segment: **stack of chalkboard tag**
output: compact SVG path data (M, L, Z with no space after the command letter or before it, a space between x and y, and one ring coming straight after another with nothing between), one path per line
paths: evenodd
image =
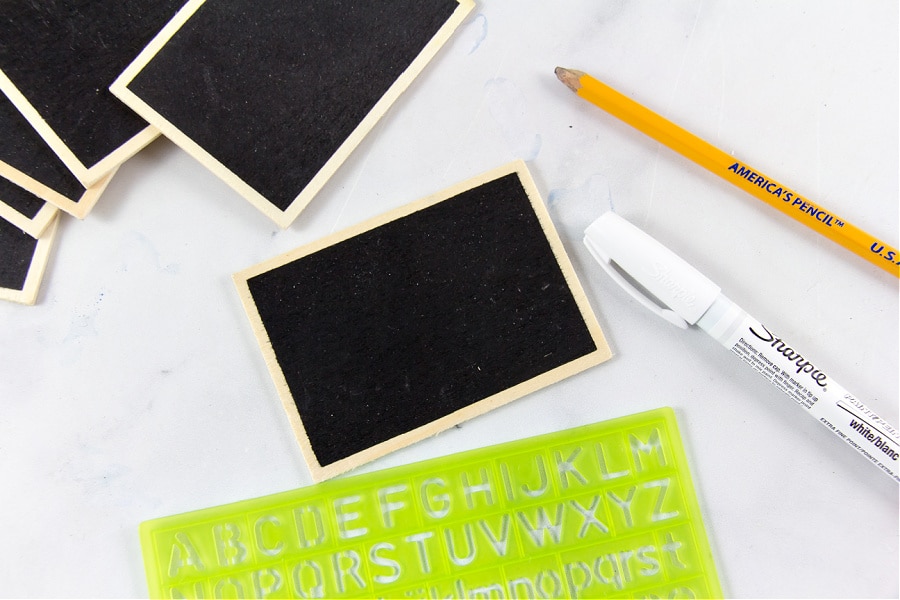
M132 1L111 2L47 3L4 2L0 8L0 145L0 298L34 304L53 243L60 211L81 219L88 215L120 164L157 136L158 132L109 93L108 87L115 78L177 12L180 0Z
M276 0L97 0L93 2L0 2L0 193L0 298L34 304L54 239L59 212L83 219L88 215L119 166L161 133L199 160L280 226L287 227L434 55L475 4L470 0L401 0L333 5Z

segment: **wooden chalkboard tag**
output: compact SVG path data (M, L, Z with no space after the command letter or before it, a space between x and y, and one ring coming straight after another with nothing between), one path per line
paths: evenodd
M315 480L325 479L508 402L607 359L611 354L538 192L523 162L518 162L235 274L235 281L286 412Z
M288 0L191 0L111 86L112 92L283 228L291 223L449 37L474 5L472 0L381 0L365 2L299 2Z

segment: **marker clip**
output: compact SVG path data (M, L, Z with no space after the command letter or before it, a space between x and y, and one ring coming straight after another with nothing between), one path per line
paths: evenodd
M591 254L615 282L650 311L683 330L694 324L707 310L722 290L670 250L624 219L611 212L607 212L591 224L585 231L584 242Z

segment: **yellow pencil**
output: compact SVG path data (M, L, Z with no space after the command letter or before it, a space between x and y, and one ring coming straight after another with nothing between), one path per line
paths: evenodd
M632 100L584 72L558 67L555 72L558 78L578 95L726 180L816 231L831 240L900 278L900 251L862 230L776 181Z

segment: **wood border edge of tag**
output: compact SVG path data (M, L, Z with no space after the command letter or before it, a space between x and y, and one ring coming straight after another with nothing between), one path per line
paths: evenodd
M40 238L58 212L58 208L50 203L44 201L43 205L33 217L29 217L5 202L0 197L0 218L5 220L14 225L32 237L36 239Z

